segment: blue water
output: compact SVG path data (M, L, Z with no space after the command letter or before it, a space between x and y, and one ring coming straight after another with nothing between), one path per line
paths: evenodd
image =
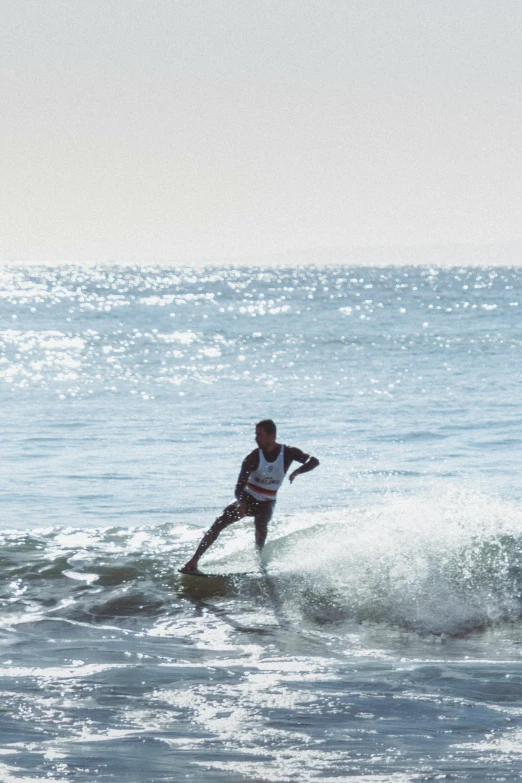
M50 266L0 270L0 411L2 430L0 641L0 778L4 781L229 781L272 782L352 781L405 783L438 780L509 781L522 778L522 681L521 342L522 272L516 268L192 268ZM181 577L177 572L215 517L231 500L241 461L254 447L254 423L269 416L278 423L278 439L319 457L320 468L282 487L260 570L254 551L251 520L229 527L201 561L207 580Z

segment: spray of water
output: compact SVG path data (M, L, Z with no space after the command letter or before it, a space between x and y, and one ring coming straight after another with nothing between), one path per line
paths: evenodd
M506 621L519 617L522 611L522 512L514 504L473 491L470 487L445 487L443 495L436 487L415 496L391 495L378 504L364 509L326 512L307 520L307 528L288 532L284 525L295 526L291 519L281 522L266 552L270 571L279 575L287 606L306 620L321 625L348 622L380 622L424 633L463 634L499 621Z

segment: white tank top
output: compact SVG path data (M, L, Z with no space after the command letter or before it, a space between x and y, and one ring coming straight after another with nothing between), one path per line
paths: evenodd
M275 500L277 492L283 482L285 474L284 469L284 445L282 445L278 456L274 462L267 462L263 454L262 449L259 449L259 465L256 471L252 472L249 477L245 489L246 492L256 499L262 501Z

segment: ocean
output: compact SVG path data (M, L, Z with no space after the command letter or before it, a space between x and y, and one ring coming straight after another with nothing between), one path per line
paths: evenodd
M416 783L432 781L511 781L522 779L522 328L522 270L515 267L482 268L306 266L293 268L46 265L0 268L0 414L2 423L0 568L0 780L4 783L151 783L189 781L208 783ZM282 487L261 564L256 557L252 519L229 526L199 563L208 578L184 577L177 572L222 509L231 501L242 460L254 447L255 423L267 417L278 423L278 440L319 458L320 467Z

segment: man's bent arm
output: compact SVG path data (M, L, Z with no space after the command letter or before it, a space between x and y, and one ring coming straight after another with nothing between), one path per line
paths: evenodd
M297 476L310 471L316 468L320 464L318 459L312 456L310 456L306 463L302 465L291 473L289 477L291 484Z

